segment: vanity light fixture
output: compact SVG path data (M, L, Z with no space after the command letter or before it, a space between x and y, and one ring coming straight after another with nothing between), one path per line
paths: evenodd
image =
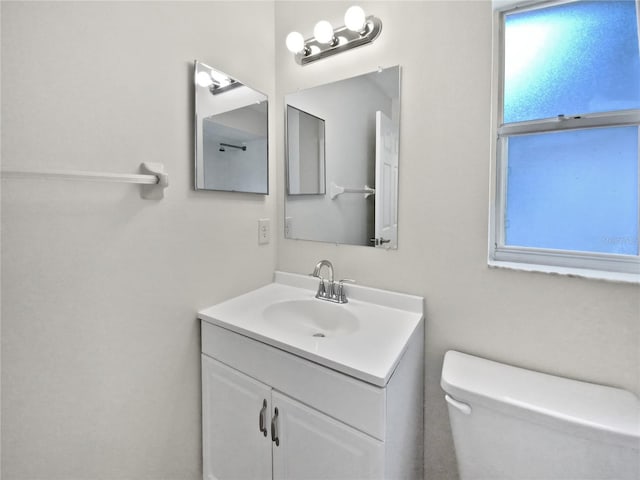
M215 95L231 89L241 85L238 81L215 70L211 69L210 72L201 71L197 73L195 80L198 85L205 88L209 88L210 92Z
M286 38L286 45L289 51L295 54L295 59L301 66L323 58L363 45L371 43L379 36L382 26L381 20L372 15L366 16L364 10L358 6L352 6L346 11L344 19L345 26L334 29L329 21L321 20L314 26L314 36L305 40L302 34L298 32L290 32Z

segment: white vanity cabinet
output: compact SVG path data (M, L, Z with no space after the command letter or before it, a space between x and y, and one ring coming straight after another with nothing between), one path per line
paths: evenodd
M251 480L284 479L333 479L382 478L382 455L383 443L355 429L333 419L203 354L203 477L208 480L243 479Z
M418 328L387 386L380 388L202 320L203 446L203 480L314 479L330 480L385 479L422 479L422 328Z
M276 272L274 283L200 311L202 345L203 480L371 480L422 480L423 466L424 331L423 298L350 284L348 304L336 305L314 298L317 281L306 276Z

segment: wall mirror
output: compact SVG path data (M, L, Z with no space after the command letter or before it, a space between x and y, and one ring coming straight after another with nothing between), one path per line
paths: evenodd
M195 190L210 190L268 194L268 105L267 96L249 87L223 72L196 61L194 67L195 101Z
M381 248L397 248L398 165L401 67L396 66L285 95L287 192L285 200L285 238L312 240L342 244L363 245ZM301 120L301 112L310 117Z

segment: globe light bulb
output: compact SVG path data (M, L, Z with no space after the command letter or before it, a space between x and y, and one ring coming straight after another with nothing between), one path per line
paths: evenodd
M304 38L301 33L294 31L288 34L286 38L286 44L287 48L290 52L295 53L301 52L304 48Z
M318 42L327 44L331 43L334 37L333 32L333 28L330 22L325 20L321 20L315 25L314 30L314 37Z
M346 10L345 17L344 16L345 26L350 30L356 32L361 32L364 28L366 24L366 19L364 10L358 6L352 6Z
M227 86L231 83L231 80L225 75L221 73L214 70L211 71L211 76L217 85L221 88Z
M197 73L196 78L196 83L200 86L205 88L210 86L213 84L213 80L210 75L209 73L202 71Z

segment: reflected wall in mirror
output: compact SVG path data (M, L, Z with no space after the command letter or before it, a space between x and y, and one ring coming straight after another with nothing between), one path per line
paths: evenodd
M287 129L287 175L287 191L289 195L326 194L325 179L325 121L315 116L294 107L288 104L286 113Z
M398 163L400 103L400 66L395 66L355 77L299 91L285 96L287 133L286 139L288 190L285 200L285 237L289 238L385 248L397 248ZM291 113L300 111L323 120L326 192L314 195L298 195L291 189L292 179L301 178L300 169L292 152L307 150L314 152L318 150L315 135L302 136L290 119ZM317 165L312 170L315 176Z
M266 95L249 87L220 71L196 61L194 67L195 99L195 190L212 190L268 194L268 104Z

